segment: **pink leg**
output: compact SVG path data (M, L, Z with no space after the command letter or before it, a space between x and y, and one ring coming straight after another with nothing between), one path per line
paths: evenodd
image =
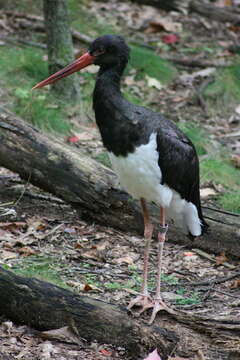
M141 204L143 213L144 223L144 230L145 246L144 255L143 276L143 281L141 290L141 294L131 301L128 306L127 309L131 309L134 305L142 306L140 313L153 306L153 305L152 301L148 292L147 282L148 276L148 263L150 246L153 230L153 225L151 224L149 215L145 200L141 197Z
M158 257L157 278L157 283L156 292L153 304L153 309L151 318L148 324L152 324L155 318L157 313L161 310L165 310L170 313L174 313L174 310L173 310L166 305L163 301L161 297L161 283L162 265L162 261L163 249L167 231L168 229L168 225L166 224L165 217L165 210L164 208L160 208L160 221L161 229L158 235Z

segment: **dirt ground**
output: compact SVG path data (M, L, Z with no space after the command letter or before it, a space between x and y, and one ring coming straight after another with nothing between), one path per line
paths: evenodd
M26 187L16 175L2 168L1 175L1 204L6 204L18 201L14 208L6 205L0 209L11 214L1 217L0 230L0 264L16 271L24 275L30 271L29 275L56 282L61 286L66 285L75 292L114 303L125 306L139 289L144 245L143 239L105 227L94 224L88 224L79 219L75 210L50 194L46 194L30 185ZM172 307L211 317L214 313L216 318L227 315L233 318L240 317L240 283L239 260L226 259L224 255L214 256L211 261L198 254L197 250L187 249L181 246L166 243L164 255L163 297ZM18 326L4 319L0 329L0 359L7 359L111 359L127 359L124 349L114 349L107 345L94 343L71 344L57 341L42 339L39 333L25 326ZM240 356L240 344L236 337L231 335L229 342L207 332L199 332L191 326L178 323L166 314L161 313L157 317L154 325L172 329L179 335L178 356L188 359L234 359L233 354ZM157 244L153 241L150 260L150 289L153 294L156 264ZM146 312L141 319L144 323L148 320L150 313ZM220 284L214 283L217 278Z
M143 239L127 233L122 233L109 227L86 223L81 220L75 210L61 200L30 185L22 182L18 175L0 168L0 264L21 274L26 274L67 286L73 291L120 305L126 306L131 298L139 291L144 245ZM219 319L225 316L235 319L240 318L240 266L239 259L227 259L224 254L212 255L210 260L205 253L201 253L196 249L187 249L167 242L164 251L163 297L172 307ZM239 128L240 118L238 110L233 109L227 118L218 113L211 115L206 103L199 98L199 87L205 75L196 74L198 70L182 68L177 81L169 87L161 90L145 88L141 91L142 83L137 84L142 97L149 91L149 106L153 107L160 103L164 112L177 121L185 116L186 120L201 122L212 135L213 139L227 146L232 153L238 154L240 143L238 137L225 135L234 133ZM41 359L71 360L80 359L96 360L109 359L128 359L124 348L113 348L110 344L87 343L83 340L81 344L43 339L40 333L23 325L15 325L8 319L3 319L0 328L0 360L22 359L26 360ZM194 326L179 323L164 313L159 313L154 325L174 330L179 337L178 351L170 354L169 360L231 360L240 359L240 349L239 330L222 334L220 330L211 331L197 330ZM126 28L129 35L146 44L159 40L159 33L142 31L142 27L146 22L146 18L138 16L142 7L117 2L105 3L92 3L92 12L96 13L120 28ZM232 43L232 38L226 35L225 25L209 21L196 16L191 18L175 13L169 16L169 27L175 23L180 24L192 35L187 37L185 32L183 41L193 47L215 41L225 41L225 50L219 50L218 59L226 60L230 55L228 48ZM153 241L150 259L150 292L154 294L157 244ZM88 139L86 146L90 152L99 151L100 146L94 137L92 143ZM168 55L176 56L180 44L176 43L168 47ZM144 7L145 16L165 14L149 7ZM147 322L150 312L145 312L140 321ZM108 15L114 13L114 6L119 9L116 17ZM197 54L200 60L206 60L205 54ZM208 60L213 61L210 52ZM189 71L192 77L187 79Z

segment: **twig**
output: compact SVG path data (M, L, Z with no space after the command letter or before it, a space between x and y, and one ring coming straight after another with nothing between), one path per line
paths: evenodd
M240 297L239 297L235 295L230 294L221 290L220 290L213 288L212 287L212 291L214 291L230 297L232 297L236 299L240 299Z
M88 44L88 45L92 43L93 40L94 39L89 36L81 33L73 29L71 29L71 31L73 38L74 38L84 43Z
M193 58L194 59L184 58L173 58L168 56L164 57L162 55L162 58L168 61L187 67L196 67L200 68L217 67L225 67L230 65L232 63L228 62L219 60L213 61L211 62L199 59Z
M199 360L205 360L206 359L201 349L198 349L197 351L197 355Z
M48 201L57 203L61 204L65 204L66 203L62 200L56 197L48 195L36 194L31 193L31 192L26 190L24 194L24 196L27 196L34 199L38 199Z
M209 285L218 284L228 281L240 276L240 271L239 271L234 274L231 274L231 275L219 278L208 280L200 282L196 282L188 283L185 285L190 286L205 286Z
M196 252L196 253L205 258L209 259L209 260L214 262L216 261L215 256L211 255L207 253L202 250L198 249L192 249L192 251ZM226 267L231 269L235 269L236 267L233 265L227 262L222 262L224 263L220 264Z
M225 225L227 225L231 226L233 224L225 222L221 220L217 219L204 215L204 218L207 219L211 220L211 221L219 223Z
M214 77L212 76L208 77L210 78L205 79L199 87L194 87L196 95L198 99L199 103L203 110L206 116L208 116L208 111L206 101L205 101L203 96L203 92L208 85L214 81Z
M0 203L0 207L6 207L7 206L15 204L14 203L14 201L12 201L10 202L4 203Z
M206 206L202 206L203 209L206 209L220 213L233 216L238 217L240 217L240 214L227 211L226 211L219 209L214 208Z

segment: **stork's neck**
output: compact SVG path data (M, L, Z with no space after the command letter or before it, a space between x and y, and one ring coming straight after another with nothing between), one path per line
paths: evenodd
M95 86L93 97L93 105L97 118L99 113L99 112L102 107L107 107L109 112L111 112L111 105L109 109L109 104L112 102L113 108L117 100L117 103L122 96L120 89L120 82L121 78L125 65L126 64L119 64L113 67L107 68L101 67L98 74Z
M103 143L107 150L114 153L116 155L121 155L126 156L126 154L134 150L135 140L138 135L136 134L132 137L132 107L135 106L131 104L122 96L120 89L120 81L124 66L120 66L107 69L100 69L94 90L93 101L93 107L95 112L96 122L99 128L102 138Z

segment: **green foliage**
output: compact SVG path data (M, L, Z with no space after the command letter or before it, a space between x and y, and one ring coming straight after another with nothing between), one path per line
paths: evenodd
M100 36L106 34L112 34L116 33L116 29L110 23L106 23L106 21L101 19L100 17L98 18L92 14L86 11L82 6L81 2L77 2L76 0L69 0L70 15L72 27L80 32L88 35L94 37Z
M220 195L218 199L218 201L221 207L225 209L233 212L240 213L240 190L236 190L235 192L227 191Z
M15 91L16 102L15 103L15 112L22 117L30 122L37 127L46 131L55 131L59 133L66 134L70 131L71 127L70 124L63 118L66 116L63 110L60 105L56 105L56 100L51 95L38 93L33 94L30 90L25 89L21 88L17 88Z
M240 212L240 189L239 191L240 181L239 170L233 166L224 153L223 148L219 147L216 151L211 144L211 140L208 134L198 126L190 123L179 123L178 125L185 134L191 139L195 146L198 154L200 157L200 163L201 183L211 182L217 185L220 184L226 189L224 193L216 196L216 199L220 206L227 210L231 211ZM208 155L205 157L201 160L201 155Z
M192 305L199 304L201 301L197 292L196 292L189 296L184 297L180 295L179 294L176 298L176 304L181 305Z
M127 70L133 68L137 70L137 74L139 78L143 78L146 74L150 77L155 78L159 80L164 84L169 83L176 75L176 69L168 62L162 59L151 50L142 47L136 46L131 46L131 56L129 64Z
M104 287L105 285L105 289L106 288L109 290L120 290L126 286L126 284L122 284L117 282L113 282L109 283L105 283Z
M31 92L31 87L48 75L47 67L47 63L42 60L42 50L10 48L6 47L0 58L0 75L5 87L9 89L10 95L12 95L14 99L12 106L12 110L36 126L47 131L54 131L65 134L69 132L71 127L69 123L64 119L67 117L65 108L46 90Z
M204 52L209 54L213 54L214 53L216 49L213 47L204 46L200 47L201 46L197 47L192 47L180 48L179 51L181 53L186 53L199 54L200 52Z
M215 113L217 108L219 111L224 111L225 113L232 107L234 103L239 103L240 99L240 70L239 63L226 68L219 70L216 75L215 81L208 85L204 93L205 96L210 103L209 108Z
M176 278L176 277L172 275L162 274L161 277L162 281L163 281L170 285L174 285L178 284L178 278Z
M208 146L210 141L207 135L204 130L194 124L185 122L183 123L178 123L178 127L189 137L194 144L196 148L197 152L199 156L207 154L208 150L207 149Z
M202 180L206 182L212 181L216 184L221 184L230 189L236 189L240 186L240 181L239 170L233 167L230 162L229 162L224 158L216 155L216 157L211 157L206 159L201 162Z
M102 152L96 156L95 155L95 160L96 160L101 163L105 166L111 168L111 163L107 152L105 151Z
M91 274L87 274L83 277L85 277L85 282L90 285L99 286L101 286L100 282L99 284L97 280L97 275L93 274L89 273Z
M55 258L40 256L32 256L29 258L22 259L21 263L15 265L11 268L16 274L28 277L35 277L41 280L43 280L65 288L68 288L62 280L59 274L59 270L60 270Z

